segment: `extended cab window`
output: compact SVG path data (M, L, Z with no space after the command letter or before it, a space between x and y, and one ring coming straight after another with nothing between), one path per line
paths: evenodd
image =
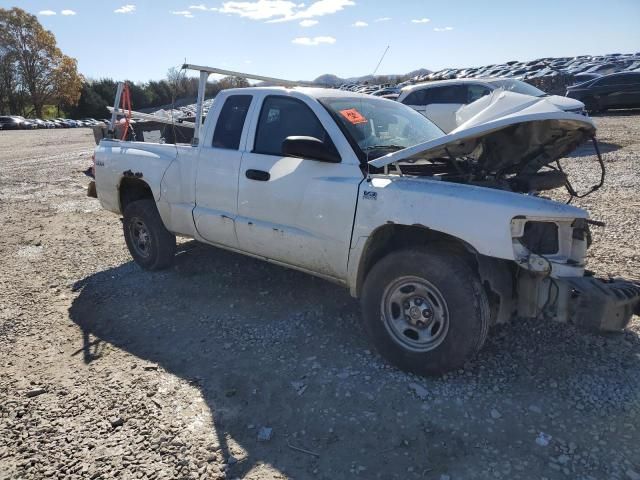
M290 97L278 96L269 96L264 101L258 123L253 153L282 156L282 143L288 136L308 136L317 138L323 141L331 142L328 135L311 109L301 101Z
M247 113L252 99L252 95L232 95L227 98L223 106L217 121L213 137L212 147L218 148L238 150L241 136Z

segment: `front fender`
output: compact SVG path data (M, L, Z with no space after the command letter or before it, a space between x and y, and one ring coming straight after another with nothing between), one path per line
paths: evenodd
M357 269L368 237L379 227L389 223L422 227L452 236L468 244L481 255L508 260L515 260L511 230L511 219L520 216L543 219L565 219L588 218L587 212L578 208L542 198L483 187L452 183L429 179L391 175L379 175L371 178L360 186L358 205L355 219L351 254L349 259L350 283L355 284L357 276Z

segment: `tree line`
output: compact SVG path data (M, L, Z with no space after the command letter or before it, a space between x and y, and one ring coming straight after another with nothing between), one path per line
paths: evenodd
M138 111L161 108L170 108L197 102L198 79L185 77L183 72L174 68L169 70L166 79L141 83L127 82L130 92L132 108ZM114 79L101 79L97 80L88 80L83 83L78 103L67 111L74 118L104 118L109 116L106 106L113 106L117 83ZM237 77L226 77L221 80L207 83L205 98L214 98L222 89L247 87L249 85L246 79Z

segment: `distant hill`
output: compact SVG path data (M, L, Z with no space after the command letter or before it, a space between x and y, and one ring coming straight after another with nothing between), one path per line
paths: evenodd
M367 75L358 77L342 78L332 74L325 74L318 77L313 81L320 84L334 86L338 86L347 83L360 83L367 82L372 84L376 84L391 81L398 81L398 79L410 78L419 75L431 73L431 70L422 68L405 74L379 75L375 76L371 75Z

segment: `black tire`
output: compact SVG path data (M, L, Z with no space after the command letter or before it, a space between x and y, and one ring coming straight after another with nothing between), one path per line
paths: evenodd
M382 356L401 369L422 375L436 375L460 368L480 350L487 336L490 319L490 311L488 299L478 276L466 260L458 253L444 249L415 248L391 253L376 263L366 277L363 287L361 300L365 326L375 346ZM429 304L432 313L413 331L412 316L417 313L412 310L421 295L402 300L401 310L397 316L398 302L386 302L390 290L402 295L412 295L410 284L419 280L427 283L419 288L427 288L427 301L421 300L420 306ZM425 334L425 321L434 337L432 344L427 345L416 339ZM440 317L441 321L440 327L434 324ZM430 313L427 309L422 311L423 316ZM404 285L403 289L394 287ZM396 315L398 320L391 320ZM444 314L433 313L440 311Z
M592 97L587 97L584 101L586 111L590 114L594 114L599 112L602 110L600 106L599 101Z
M148 199L131 202L124 208L123 231L127 246L135 262L146 270L159 270L169 267L174 259L176 248L176 237L166 229L159 214L154 200Z

